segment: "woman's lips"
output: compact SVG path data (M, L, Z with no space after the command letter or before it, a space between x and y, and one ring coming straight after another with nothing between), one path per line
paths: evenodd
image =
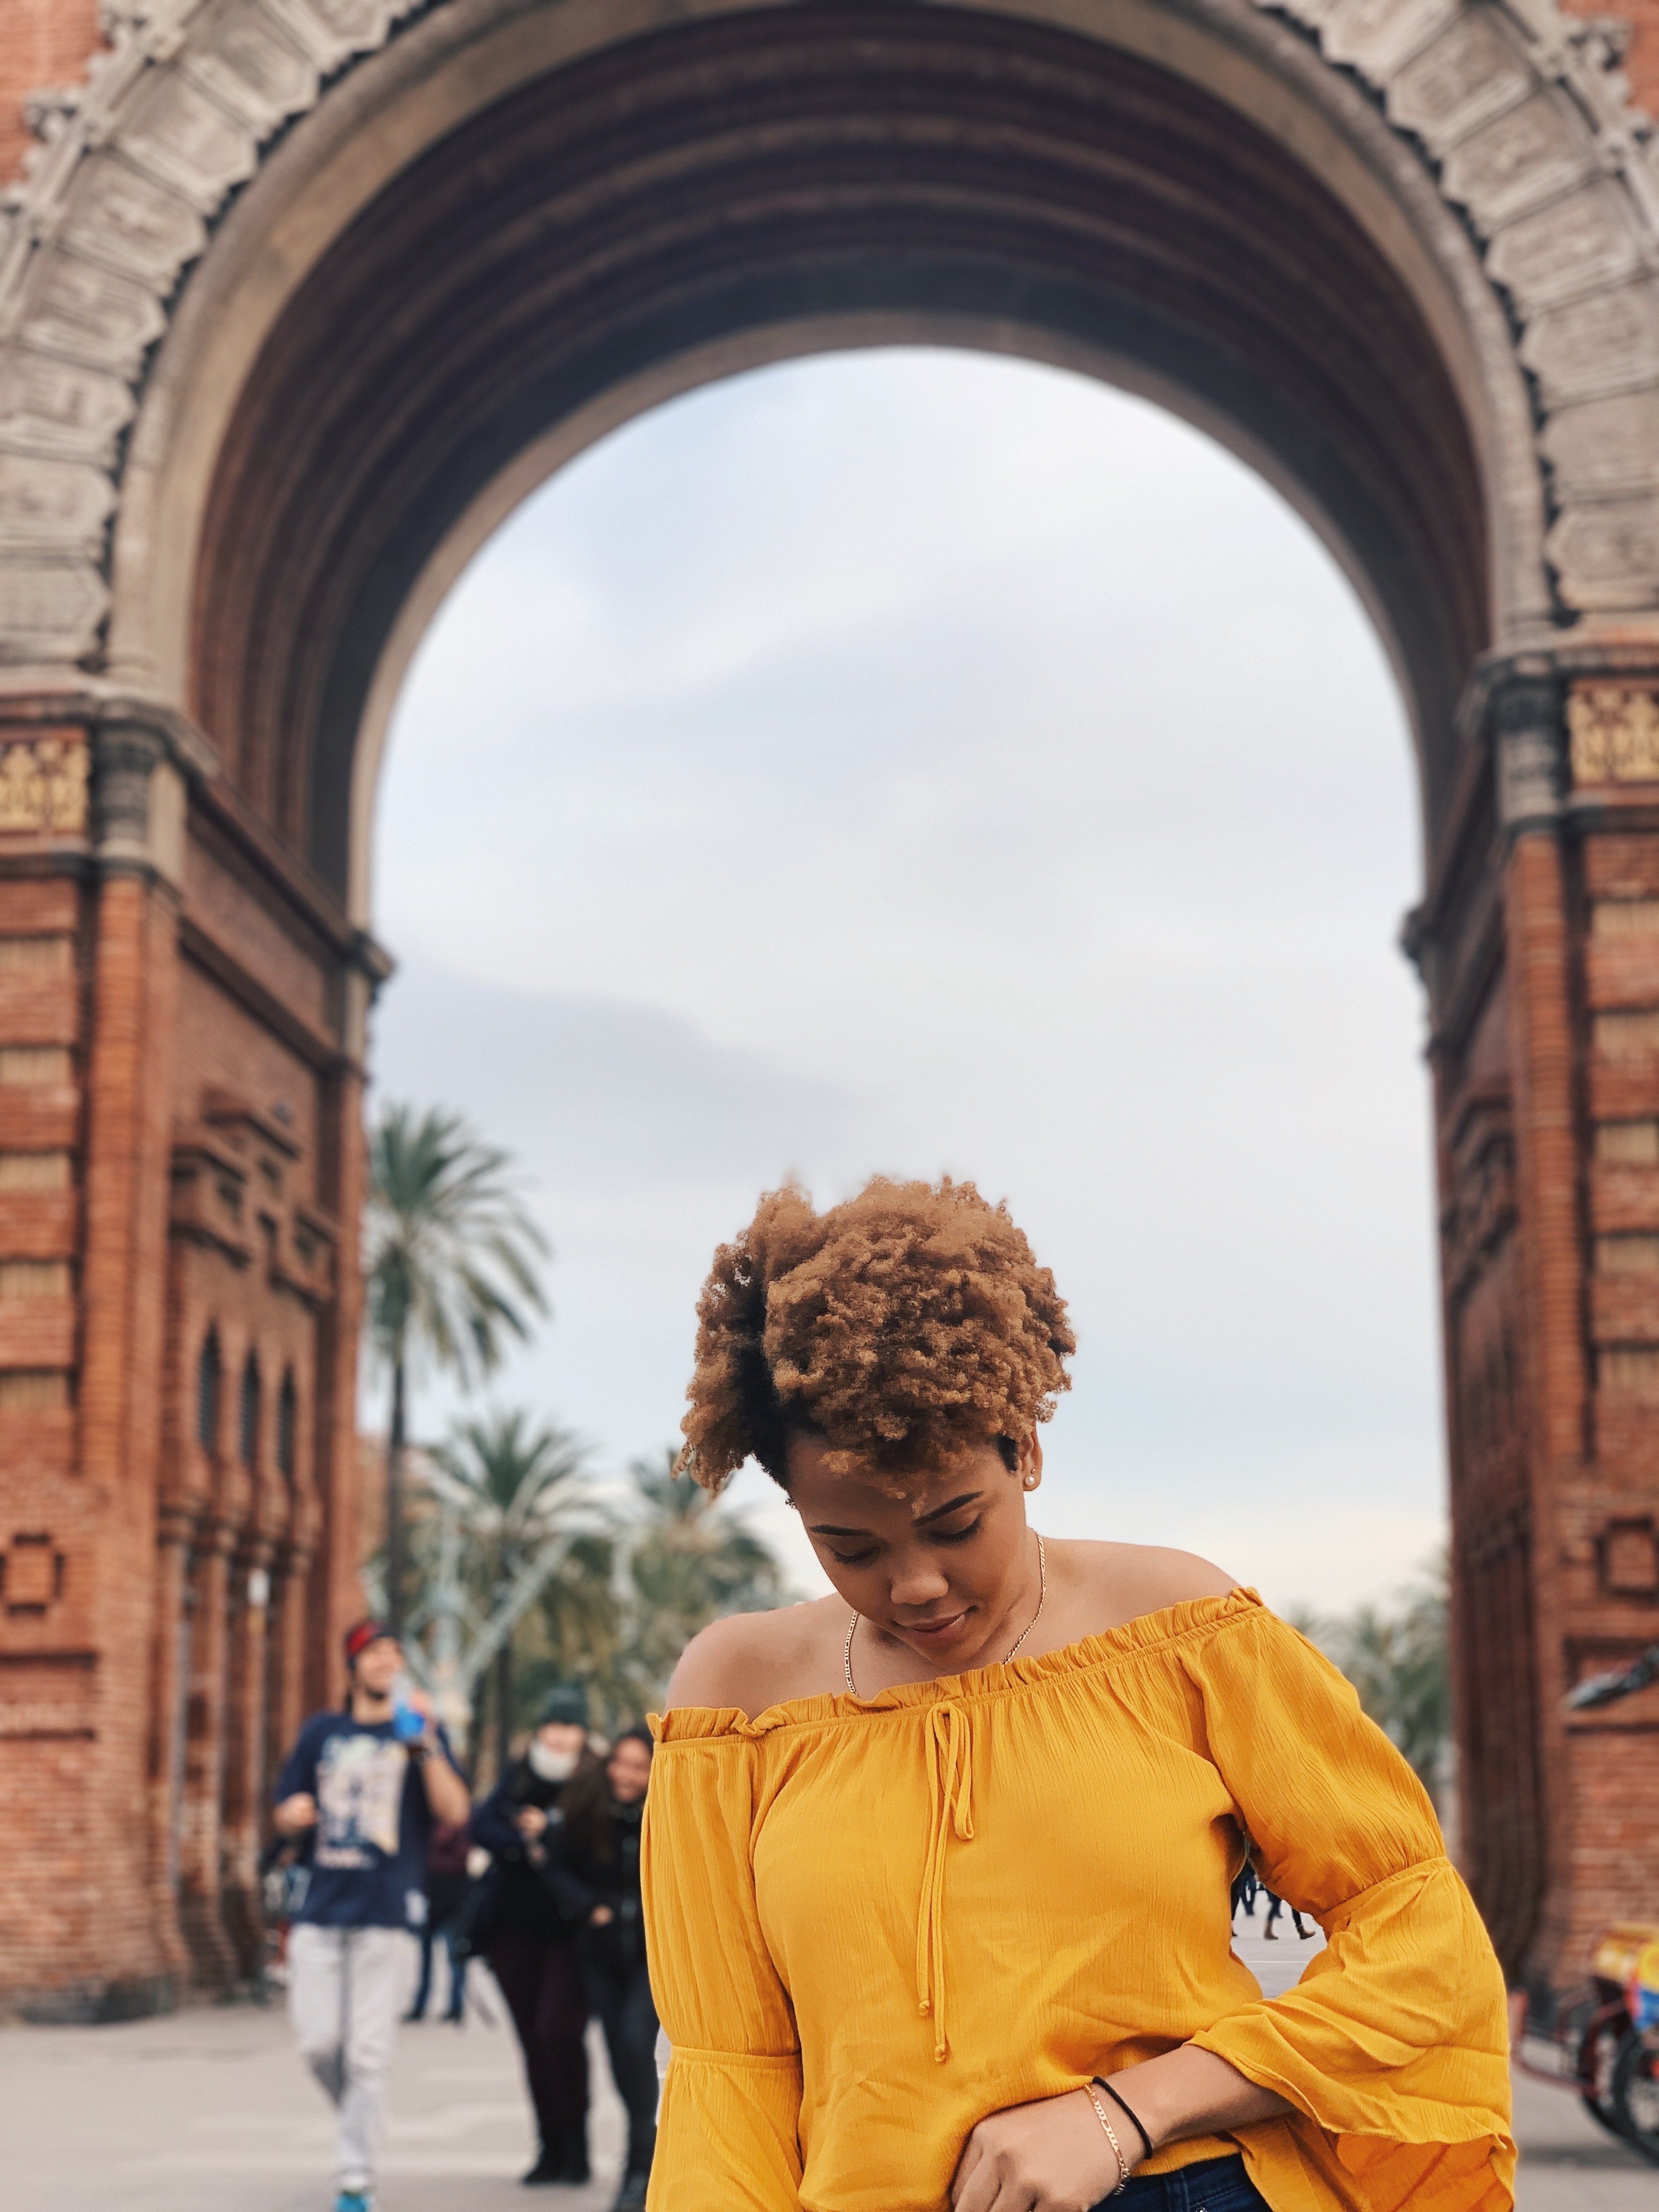
M965 1610L940 1621L921 1624L899 1624L899 1632L905 1635L921 1635L927 1638L941 1638L962 1626L967 1617Z

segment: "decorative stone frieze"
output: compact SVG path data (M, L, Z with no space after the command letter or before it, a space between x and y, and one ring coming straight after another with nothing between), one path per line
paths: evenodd
M1486 6L1451 0L1258 0L1304 25L1330 59L1356 69L1381 96L1391 122L1417 139L1438 167L1442 193L1462 209L1485 248L1487 275L1503 292L1519 336L1519 358L1537 380L1542 459L1566 461L1554 483L1557 514L1546 545L1559 599L1584 612L1659 608L1659 513L1647 488L1657 447L1652 438L1619 454L1619 441L1649 428L1659 396L1659 174L1649 120L1631 107L1613 26L1565 18L1549 0L1508 0ZM1558 438L1554 417L1615 394L1636 403L1618 413L1578 421Z
M1571 505L1577 494L1585 498L1585 512L1594 512L1589 502L1601 496L1627 495L1641 488L1659 489L1659 386L1615 395L1560 410L1548 421L1542 447L1554 471L1556 482Z
M54 734L27 738L0 746L0 834L36 834L83 835L87 828L89 755L84 738Z
M40 96L30 114L41 141L21 183L0 193L0 662L84 661L95 651L108 604L106 532L118 500L120 434L137 411L137 389L149 351L164 333L181 273L204 249L211 221L258 167L263 149L288 120L314 105L325 80L384 43L395 23L432 0L106 0L109 49L91 58L82 86Z
M1496 227L1601 174L1577 110L1557 92L1534 93L1512 106L1513 82L1495 72L1490 100L1474 112L1492 113L1496 118L1462 137L1454 132L1445 151L1441 174L1442 190L1455 204L1478 210L1483 222ZM1469 21L1490 46L1498 46L1498 33L1480 17ZM1396 100L1396 118L1417 129L1409 101L1402 96ZM1522 66L1511 52L1507 60L1516 72Z
M1574 785L1659 780L1659 701L1651 691L1614 684L1592 684L1576 686L1568 702L1567 716Z
M109 50L92 58L84 84L33 104L40 141L22 184L0 197L0 661L82 660L95 653L108 601L106 542L119 495L119 450L149 352L164 333L181 273L204 251L212 222L283 127L317 103L322 87L433 0L108 0ZM1632 111L1608 32L1567 19L1546 0L1251 0L1304 26L1333 64L1355 70L1382 99L1389 118L1438 165L1441 191L1468 216L1521 331L1521 355L1542 393L1544 457L1557 459L1552 416L1605 396L1659 394L1659 185L1645 119ZM1644 495L1576 450L1601 434L1579 424L1557 487L1559 512L1548 548L1561 599L1583 611L1659 607L1659 528Z

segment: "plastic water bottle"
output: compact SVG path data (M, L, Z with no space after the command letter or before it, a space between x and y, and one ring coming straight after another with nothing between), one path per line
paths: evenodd
M394 1738L399 1742L411 1744L421 1740L426 1729L426 1717L414 1707L409 1698L409 1679L406 1674L399 1676L394 1686L392 1723Z

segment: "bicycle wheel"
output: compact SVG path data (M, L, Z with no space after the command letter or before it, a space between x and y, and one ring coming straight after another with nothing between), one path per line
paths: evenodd
M1640 2037L1633 2033L1624 2038L1614 2068L1612 2083L1612 2103L1625 2139L1652 2162L1659 2165L1659 2080L1656 2074L1659 2058L1645 2046Z
M1609 2021L1596 2028L1585 2051L1589 2063L1584 2077L1589 2085L1581 2091L1581 2100L1589 2114L1606 2130L1623 2141L1626 2132L1616 2112L1613 2098L1613 2082L1622 2040L1622 2030Z

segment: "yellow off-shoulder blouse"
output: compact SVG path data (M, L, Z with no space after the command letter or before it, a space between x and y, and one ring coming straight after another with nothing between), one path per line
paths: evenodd
M1167 2148L1139 2171L1152 2173L1237 2149L1273 2212L1508 2212L1514 2202L1504 1984L1488 1942L1419 1783L1337 1672L1248 1589L1166 1609L1054 1652L862 1698L829 1694L781 1704L750 1720L735 1710L678 1709L654 1724L659 1742L645 1826L643 1876L651 1979L672 2049L648 2203L664 2212L940 2212L968 2133L981 2118L1194 2041L1290 2100L1293 2116ZM1243 1831L1267 1885L1320 1922L1329 1941L1293 1990L1269 2002L1231 1948L1230 1883L1242 1863Z

